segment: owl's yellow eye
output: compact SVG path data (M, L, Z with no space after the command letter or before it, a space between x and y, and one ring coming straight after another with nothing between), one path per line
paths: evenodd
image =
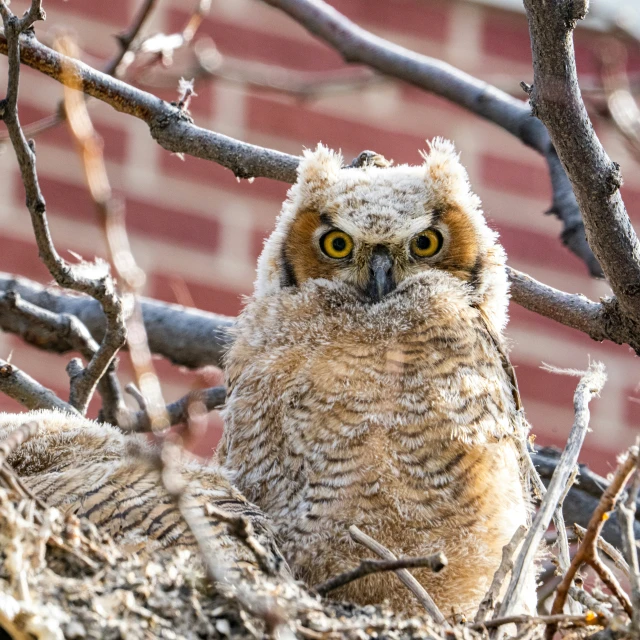
M353 248L353 242L350 236L344 232L338 230L334 230L323 235L320 241L320 245L324 253L328 256L335 259L340 259L348 257L351 253Z
M413 254L418 257L431 257L438 253L442 247L443 241L443 237L439 230L433 229L428 229L416 235L411 241L410 249Z

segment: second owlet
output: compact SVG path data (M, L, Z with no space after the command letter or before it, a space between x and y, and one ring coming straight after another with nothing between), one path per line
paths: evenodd
M353 523L399 556L423 556L443 550L449 565L437 575L425 570L413 571L446 616L456 613L474 614L500 563L502 549L520 525L528 523L530 506L516 439L522 438L514 385L502 343L507 316L508 290L504 251L491 231L451 143L436 138L421 166L390 166L381 160L361 167L344 167L342 156L322 146L305 154L276 226L260 258L255 291L239 318L226 364L228 391L224 434L217 456L239 490L273 518L284 554L297 577L312 585L350 568L372 554L352 541L347 530ZM387 601L397 610L414 613L416 605L391 573L373 575L348 585L335 595L363 604Z

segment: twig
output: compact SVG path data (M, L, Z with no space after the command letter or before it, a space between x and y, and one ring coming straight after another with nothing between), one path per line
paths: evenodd
M535 82L529 95L532 110L545 124L559 156L570 178L583 217L587 238L618 300L620 306L630 318L640 325L640 299L637 286L631 284L640 282L640 242L631 224L619 191L622 181L619 165L609 158L597 137L582 100L578 83L572 35L577 22L586 16L588 0L562 0L544 5L534 0L524 0L531 38Z
M261 569L268 575L275 575L276 569L272 560L266 550L255 537L253 526L249 519L245 516L233 514L218 508L208 503L205 507L206 514L210 516L214 516L219 520L229 525L231 533L245 545L253 555Z
M358 580L371 574L383 572L396 571L400 569L423 568L427 568L436 573L442 570L447 564L446 557L441 553L437 553L430 556L413 558L401 558L394 560L362 560L357 568L342 573L312 587L319 595L324 596L333 591L354 581Z
M503 547L501 563L495 573L491 584L488 590L480 604L474 622L479 623L483 622L493 609L500 590L507 576L513 570L513 563L512 559L513 555L525 536L527 529L524 525L520 525L514 534L510 542Z
M408 570L404 569L399 569L394 572L401 581L411 592L425 609L435 622L442 624L445 622L445 618L433 600L422 586ZM356 542L364 546L382 559L392 561L397 559L395 555L385 547L363 532L355 525L350 525L349 530L351 538Z
M55 313L26 301L15 291L10 290L5 293L0 293L0 312L8 313L21 320L20 325L24 327L24 339L29 343L31 335L37 345L41 339L42 330L47 334L68 342L72 350L79 352L89 362L97 351L99 346L83 323L74 315L63 313ZM103 401L102 407L103 419L113 424L117 424L117 413L125 406L118 380L114 370L115 366L115 361L109 368L106 374L98 384L98 389Z
M81 156L85 172L86 182L104 231L110 262L123 294L123 304L133 309L127 321L128 348L137 382L146 400L145 409L151 429L158 432L169 426L160 384L152 360L138 298L139 291L145 281L145 275L137 265L132 253L124 220L124 206L121 201L113 197L103 156L103 140L95 130L91 121L83 94L74 89L72 80L67 80L64 86L64 98L68 124ZM61 37L56 40L56 49L72 57L77 57L77 48L69 37ZM121 406L117 419L119 425L129 417Z
M632 618L632 628L636 634L640 634L640 571L638 557L638 547L634 532L634 526L636 511L636 503L640 487L640 457L638 453L638 444L635 448L636 466L628 491L626 499L619 502L617 509L622 531L624 549L628 562L629 569L628 576L631 588Z
M245 610L265 620L267 636L288 621L288 617L284 611L268 599L248 590L233 578L229 565L223 554L215 553L207 541L210 537L210 525L204 516L203 511L189 496L188 486L182 478L179 467L180 451L176 444L163 440L160 455L154 460L146 461L158 467L164 488L171 497L187 527L195 539L207 576L211 583L223 587L222 593L227 597L235 599Z
M77 415L78 411L73 407L62 400L51 390L45 387L12 364L0 358L0 391L29 409L55 409Z
M152 137L164 148L174 153L183 153L215 162L231 170L238 178L266 177L291 183L295 181L299 157L241 142L194 125L189 116L179 109L149 93L106 75L77 60L67 58L38 42L33 36L21 43L20 58L23 63L44 73L62 83L65 77L74 77L76 82L80 82L83 92L110 105L118 111L142 119L149 127ZM7 54L8 46L7 39L0 34L0 53Z
M633 615L631 602L607 567L603 564L598 555L596 541L610 512L613 508L627 481L633 472L638 462L638 448L632 448L619 466L609 486L603 495L598 507L592 515L588 528L567 572L557 589L557 594L552 607L551 614L557 614L562 612L568 592L576 573L583 563L588 563L594 570L616 597L630 617ZM547 630L547 639L552 639L555 629L551 624Z
M613 545L608 542L600 535L597 539L597 546L602 551L613 561L615 566L628 578L630 577L630 568L623 555ZM573 526L579 541L583 540L586 533L586 529L575 523Z
M536 625L545 624L554 624L563 623L582 626L589 625L598 625L602 626L603 622L599 620L599 616L594 612L587 612L586 614L580 615L561 614L555 615L534 616L522 615L511 615L481 622L475 622L469 627L472 629L481 630L484 628L493 628L509 624L516 624L521 625L532 624Z
M585 464L580 464L580 473L579 482L570 489L567 499L563 506L563 514L568 527L578 524L582 527L587 527L592 514L598 506L604 492L609 485L610 481L592 471ZM532 452L531 456L544 482L548 484L559 463L561 452L553 447L545 447ZM623 548L622 538L617 516L615 511L604 525L602 536L605 540L619 549ZM635 532L636 538L640 538L640 503L636 511Z
M145 0L129 29L116 37L119 43L119 50L103 69L104 73L115 77L119 77L119 69L123 60L126 56L135 40L149 18L155 5L158 0ZM44 117L23 127L23 130L26 136L34 137L38 134L57 126L66 120L66 114L64 106L64 100L59 100L55 113ZM4 140L6 134L0 132L0 143Z
M582 375L574 395L574 405L575 419L566 446L544 497L516 560L509 585L499 612L499 617L514 615L518 610L522 601L526 584L540 543L556 510L558 502L565 492L568 480L576 464L581 447L587 432L590 414L588 405L593 396L600 392L606 380L604 366L600 363L592 363L586 372L565 372L571 375ZM552 613L560 613L562 610Z
M98 382L106 372L117 352L124 343L125 331L121 304L107 271L98 263L91 265L84 264L72 265L61 258L55 248L50 234L46 213L46 205L39 186L36 170L34 149L27 141L21 128L18 116L17 99L20 72L21 32L36 19L44 17L39 0L33 0L29 13L21 20L16 20L4 2L0 0L0 5L8 51L9 75L7 93L2 116L10 136L17 158L26 194L27 207L30 213L40 257L56 281L61 286L90 294L101 302L107 319L107 329L100 347L82 374L72 381L69 403L84 414ZM103 272L93 277L87 273L88 269ZM24 43L35 39L31 35Z
M604 620L609 620L613 617L610 611L605 608L598 600L586 592L584 589L573 586L569 590L569 595L577 602L583 605L588 609L593 611L599 615Z
M132 47L139 34L150 17L158 0L144 0L130 27L125 31L116 37L119 44L119 51L105 66L103 70L106 74L116 77L119 75L119 67L125 57Z

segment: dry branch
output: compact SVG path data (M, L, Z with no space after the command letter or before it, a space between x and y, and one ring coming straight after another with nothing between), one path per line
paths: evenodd
M0 391L31 410L38 409L56 409L74 414L79 413L76 409L62 400L51 390L45 387L12 364L0 358Z
M413 576L407 569L396 569L394 572L405 586L409 589L435 622L441 624L445 622L445 618L431 597L424 588ZM360 530L356 525L352 525L349 529L350 536L356 542L364 546L384 560L391 561L397 560L396 556L388 549L372 538Z
M488 591L481 602L474 620L475 623L482 623L493 610L495 606L498 595L507 576L513 569L513 556L517 548L524 538L527 531L526 527L521 525L514 534L510 542L503 547L501 562L495 573Z
M558 155L570 178L583 218L588 240L628 320L629 328L636 331L640 328L640 244L631 224L619 191L622 181L619 165L611 161L597 137L583 103L578 83L572 35L577 22L585 17L588 6L587 0L558 0L544 4L531 0L525 0L533 53L534 83L529 92L530 102L533 111L546 125Z
M588 528L582 541L572 560L571 564L558 587L557 594L552 607L551 614L558 614L562 612L570 587L577 572L583 563L588 563L620 602L628 615L632 617L633 611L628 597L614 576L599 558L597 548L597 540L610 511L614 508L617 500L638 463L638 447L629 450L628 454L619 466L609 486L603 495L597 509L593 512ZM553 637L555 627L551 624L547 630L547 636L549 640Z
M72 77L81 85L83 92L108 104L118 111L129 114L142 120L149 126L151 136L164 148L174 153L182 153L215 162L229 169L239 178L265 177L292 183L295 179L299 157L241 142L232 138L196 126L185 112L149 93L100 72L81 62L61 55L37 41L34 35L21 41L20 58L24 64L42 72L62 83L65 75ZM8 47L6 36L0 35L0 53L7 55Z
M578 372L566 371L570 375L582 375L574 395L574 422L566 445L548 488L515 562L508 588L499 612L499 618L514 615L519 609L538 548L556 510L558 503L565 494L568 482L577 463L578 456L588 429L590 400L601 391L606 379L604 367L601 363L592 363L586 372Z
M636 634L640 634L640 570L638 558L638 543L635 536L634 527L636 512L636 503L640 487L640 457L638 453L638 446L636 446L636 466L626 499L618 504L618 513L621 524L624 549L628 562L628 570L627 575L631 589L631 598L633 611L632 618L632 626Z
M333 577L317 585L313 588L319 595L324 596L333 591L352 582L372 574L381 572L396 571L403 569L407 570L413 568L427 568L436 573L440 571L446 566L447 562L446 557L441 553L437 553L430 556L414 558L401 558L394 560L372 560L368 559L362 560L356 568Z
M81 354L89 362L98 350L99 346L82 322L74 315L66 313L55 313L22 299L16 291L10 290L0 294L0 316L9 316L17 320L24 329L25 333L22 337L28 342L33 341L37 345L42 334L55 336L60 339L68 342L72 350ZM119 410L125 407L119 383L115 374L115 360L97 385L102 401L101 411L105 420L114 424Z
M145 298L140 298L144 322L147 332L151 351L166 358L175 364L194 369L211 365L220 366L224 353L231 341L229 330L233 325L234 319L228 317L175 304L161 302ZM103 339L105 328L105 318L99 303L90 297L74 295L51 287L45 287L28 279L0 273L0 292L14 291L24 300L43 309L59 314L75 315L86 327L97 342ZM16 334L35 346L58 354L75 350L67 339L48 329L31 326L18 316L4 312L0 306L0 329Z

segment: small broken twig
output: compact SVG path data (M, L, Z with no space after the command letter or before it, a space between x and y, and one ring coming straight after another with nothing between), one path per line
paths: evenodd
M433 619L437 623L441 624L445 622L445 618L433 600L422 586L407 569L398 569L395 572L398 577L413 594ZM362 545L383 559L388 560L397 560L396 556L385 547L363 532L356 525L352 525L349 528L350 537L356 542Z
M59 398L53 391L45 387L12 364L0 358L0 391L29 409L55 409L77 415L78 411L73 407Z
M401 558L394 560L374 560L366 559L361 561L358 567L352 570L344 572L321 583L312 588L320 595L324 596L333 591L352 582L372 574L381 572L396 571L400 569L423 568L427 568L436 573L440 571L446 566L447 562L446 557L441 553L437 553L432 555L424 557L408 558Z

